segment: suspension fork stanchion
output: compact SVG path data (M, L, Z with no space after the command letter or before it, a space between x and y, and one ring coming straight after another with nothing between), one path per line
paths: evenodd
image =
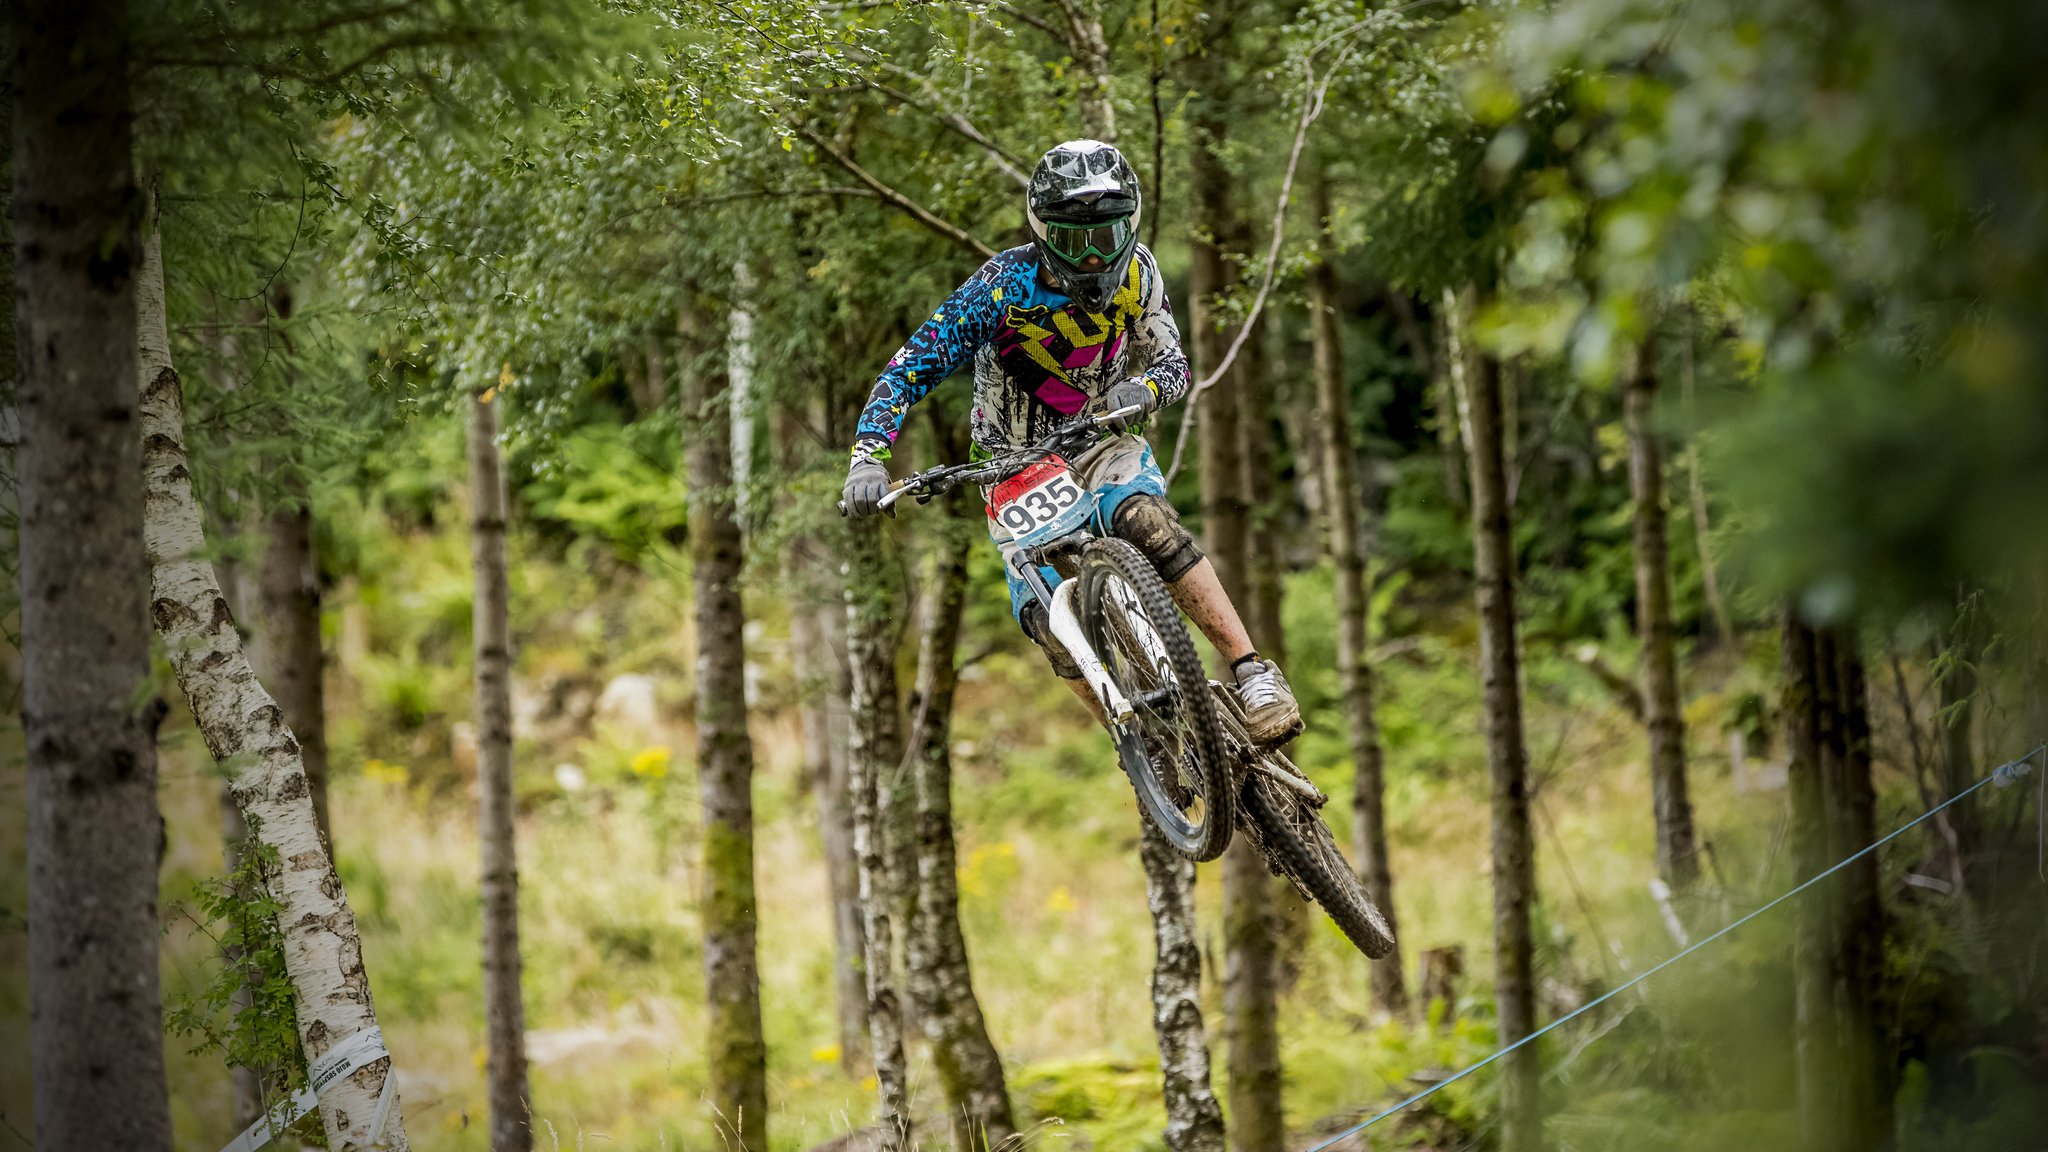
M1135 714L1132 705L1115 684L1085 635L1073 606L1078 582L1066 579L1055 589L1049 587L1034 563L1019 549L1011 558L1010 567L1047 609L1048 624L1054 636L1067 650L1114 724L1121 724Z

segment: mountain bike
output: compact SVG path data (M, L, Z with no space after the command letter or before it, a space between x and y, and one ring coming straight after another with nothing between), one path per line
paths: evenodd
M1393 949L1393 939L1319 815L1327 798L1281 751L1258 748L1249 737L1236 686L1209 679L1185 623L1158 572L1133 545L1110 534L1096 494L1080 484L1067 462L1093 445L1112 422L1141 414L1136 407L1072 420L1037 444L974 463L934 467L896 481L880 503L885 510L908 497L922 504L970 483L988 487L988 513L1015 541L1008 565L1030 596L1044 606L1052 635L1067 650L1107 718L1120 763L1147 817L1176 851L1197 862L1220 858L1241 824L1270 869L1323 909L1365 955L1376 959ZM1040 569L1051 568L1061 579L1052 585Z

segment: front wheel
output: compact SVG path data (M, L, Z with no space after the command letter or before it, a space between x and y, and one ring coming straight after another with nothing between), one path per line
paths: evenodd
M1234 788L1221 731L1205 671L1181 616L1157 572L1132 545L1117 538L1092 540L1081 553L1078 572L1081 627L1119 691L1131 702L1133 714L1114 731L1119 758L1149 819L1180 854L1199 862L1221 857L1234 831Z

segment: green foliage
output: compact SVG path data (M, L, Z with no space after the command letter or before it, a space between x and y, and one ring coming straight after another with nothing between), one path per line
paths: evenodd
M231 1066L255 1073L266 1107L286 1099L307 1084L307 1066L297 1030L295 993L285 967L283 935L276 923L281 907L267 892L268 877L280 866L275 848L261 841L254 820L237 848L235 869L226 875L206 878L193 886L185 912L214 948L203 982L188 991L172 991L165 999L165 1028L173 1035L195 1039L192 1054L213 1053ZM300 1141L321 1147L324 1137L316 1118L296 1125L293 1133Z
M653 674L678 715L692 691L677 393L686 377L723 401L733 309L754 318L747 640L761 675L758 854L777 1094L813 1119L868 1107L806 1059L829 1031L817 893L776 881L807 874L808 797L782 736L785 600L826 595L846 537L832 512L852 410L887 354L979 260L872 187L877 183L994 248L1022 240L1015 170L1078 128L1074 55L1057 21L1010 6L500 1L392 6L176 3L145 18L139 153L163 189L175 353L184 372L197 484L221 527L308 489L336 633L335 776L391 843L343 842L342 871L373 944L380 1007L422 1036L477 1017L476 916L456 728L469 709L470 581L459 408L474 388L497 387L507 410L521 742L529 990L537 1027L687 1027L701 962L689 872L700 845L685 732L652 738L589 721L589 702L619 672ZM1441 289L1474 288L1468 344L1513 362L1516 545L1544 866L1544 972L1575 989L1613 982L1612 961L1665 950L1635 870L1649 851L1628 762L1641 738L1565 652L1589 641L1620 659L1635 650L1630 505L1616 383L1656 341L1679 628L1702 629L1704 566L1681 451L1696 444L1737 623L1775 615L1790 596L1819 618L1890 616L2041 561L2047 424L2038 151L2040 15L1984 0L1942 10L1892 0L1819 8L1789 0L1574 0L1482 6L1247 3L1220 11L1168 0L1102 5L1120 139L1146 178L1148 227L1186 326L1189 237L1217 225L1187 193L1196 113L1222 102L1238 227L1218 237L1240 279L1215 312L1242 317L1272 238L1264 233L1309 74L1331 84L1303 159L1333 183L1331 220L1288 210L1265 341L1279 390L1298 404L1310 357L1297 308L1319 223L1336 243L1351 411L1364 444L1379 707L1405 922L1418 939L1483 938L1483 781L1467 516L1446 488L1432 390L1446 370ZM993 549L974 549L958 761L963 912L1001 1039L1033 1037L1018 1102L1110 1148L1156 1140L1156 1072L1146 1064L1133 809L1109 753L1010 619ZM1771 939L1739 943L1694 993L1630 1005L1608 1039L1554 1065L1574 1091L1555 1128L1573 1147L1787 1145L1784 1037L1739 1016L1790 1017ZM1927 1146L1994 1145L2033 1117L2005 1054L2030 1044L2027 985L1934 911L1908 904L1892 941L1902 1030L1942 1050L1908 1065L1904 1107ZM1452 1029L1363 1028L1355 961L1313 931L1303 959L1315 1018L1289 1023L1289 1091L1312 1122L1479 1055L1490 1042L1483 978ZM1295 749L1348 840L1349 755L1337 710L1332 591L1308 521L1288 511L1288 665L1311 725ZM1714 750L1730 725L1763 736L1774 689L1766 641L1714 671L1688 672L1695 777L1720 859L1769 861L1776 803L1726 796ZM688 1060L543 1069L541 1097L686 1116L700 1072ZM1486 1140L1492 1086L1476 1077L1394 1132L1412 1144ZM942 533L929 508L887 528L897 569L861 588L911 627L917 560ZM217 979L176 1020L283 1070L289 1016L237 1042ZM1311 472L1313 417L1292 411L1267 430L1287 481ZM905 467L939 455L915 426L898 451ZM227 887L202 898L208 924L238 914ZM663 367L668 399L629 392ZM957 382L929 400L964 420ZM465 1068L466 1038L431 1056Z
M678 478L681 441L672 421L658 417L621 425L583 425L558 442L548 456L548 467L521 486L521 499L531 519L545 531L571 539L593 539L609 543L621 560L632 562L659 545L680 546L686 521L686 494Z

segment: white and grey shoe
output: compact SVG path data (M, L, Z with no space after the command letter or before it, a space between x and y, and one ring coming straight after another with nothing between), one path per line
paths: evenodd
M1248 733L1255 743L1263 747L1270 747L1290 739L1302 731L1303 722L1298 705L1286 679L1274 662L1265 660L1252 660L1239 665L1236 672L1240 696L1245 712Z

